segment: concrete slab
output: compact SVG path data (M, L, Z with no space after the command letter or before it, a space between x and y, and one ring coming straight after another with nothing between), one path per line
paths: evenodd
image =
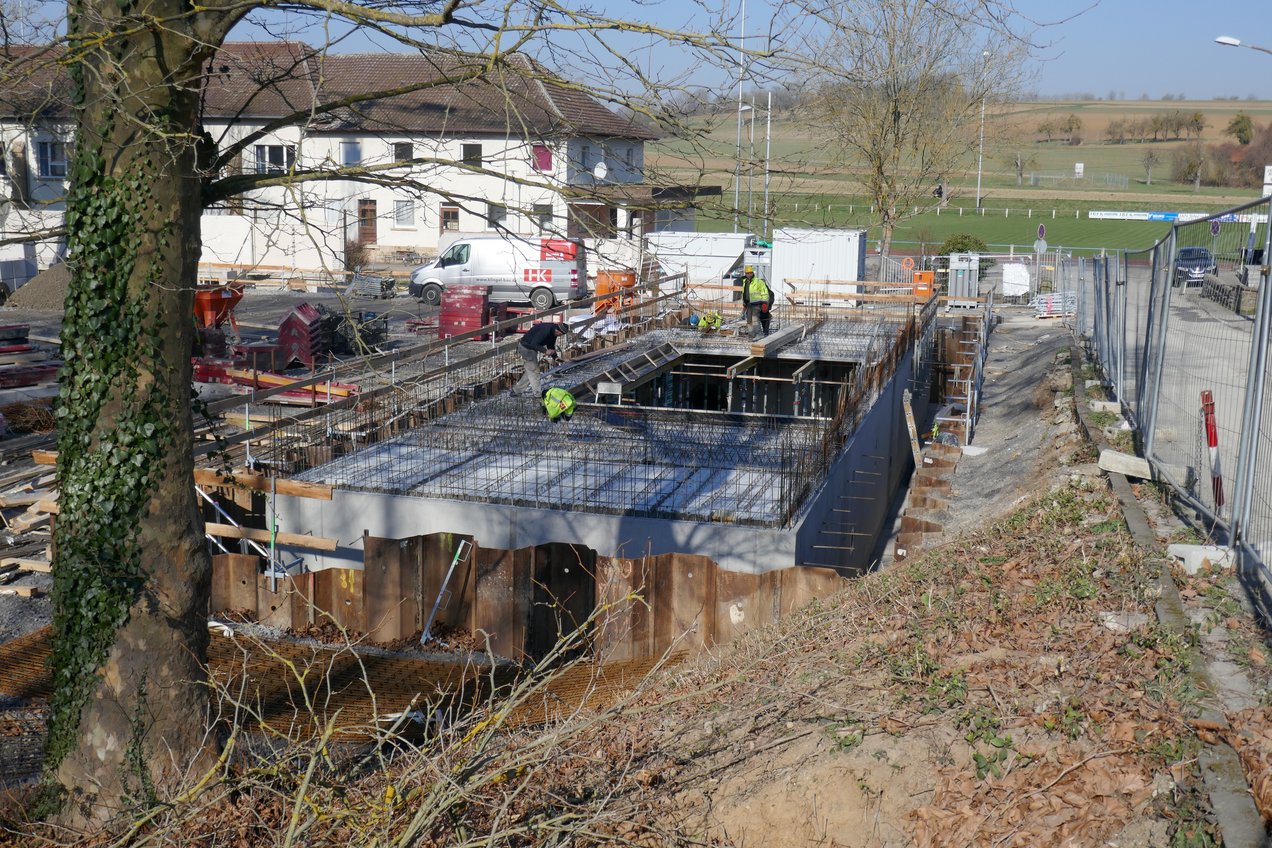
M1129 477L1136 477L1142 479L1152 479L1151 467L1146 459L1121 452L1103 448L1100 453L1098 464L1100 468L1106 471L1119 473Z
M1179 563L1184 571L1191 576L1196 574L1204 567L1209 567L1214 570L1229 571L1234 570L1236 563L1236 553L1232 548L1215 545L1171 544L1167 550L1168 556Z

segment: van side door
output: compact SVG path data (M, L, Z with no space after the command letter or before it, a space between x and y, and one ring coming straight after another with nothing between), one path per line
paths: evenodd
M472 248L469 242L455 242L439 258L437 264L438 276L443 286L453 284L464 285L470 282L472 274Z

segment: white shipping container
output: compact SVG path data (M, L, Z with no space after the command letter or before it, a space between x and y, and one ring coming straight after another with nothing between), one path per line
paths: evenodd
M860 294L860 287L851 283L865 279L865 262L867 246L866 230L796 228L778 228L774 230L770 284L775 293L775 304L793 300L799 302L816 302L818 294L830 293L843 294Z
M751 236L745 233L708 233L658 232L646 236L646 251L654 256L667 274L687 273L689 284L706 283L719 284L724 276L743 253Z

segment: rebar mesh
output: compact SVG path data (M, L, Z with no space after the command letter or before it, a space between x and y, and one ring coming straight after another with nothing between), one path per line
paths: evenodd
M922 323L916 322L913 303L866 309L791 308L777 321L808 315L806 335L781 349L776 358L847 363L835 403L814 417L592 404L585 396L571 422L548 422L537 399L513 398L508 392L522 363L515 341L475 343L357 377L360 394L313 410L259 405L225 416L260 438L247 438L243 457L249 464L298 478L357 490L498 504L773 527L790 526L888 380L919 338L931 338L935 309L921 310ZM545 377L545 385L576 386L641 353L669 343L686 354L750 357L751 340L700 333L686 328L658 329L655 321L623 346L596 352Z

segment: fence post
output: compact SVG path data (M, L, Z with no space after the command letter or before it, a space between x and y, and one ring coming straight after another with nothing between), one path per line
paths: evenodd
M1115 255L1113 263L1115 282L1115 289L1120 289L1119 305L1120 309L1120 321L1118 357L1117 395L1119 402L1126 403L1126 380L1128 345L1129 286L1123 268L1123 253L1119 251Z
M1272 281L1264 276L1260 283L1251 355L1246 387L1246 400L1237 457L1238 473L1232 517L1232 543L1236 544L1243 539L1246 528L1249 523L1258 453L1259 434L1261 426L1265 384L1267 376L1267 349L1272 306ZM1269 224L1265 238L1265 263L1262 267L1267 268L1267 257L1272 255L1272 200L1269 204Z
M1154 440L1160 404L1162 376L1164 366L1166 334L1169 323L1169 307L1173 289L1173 283L1171 269L1172 261L1161 263L1160 245L1154 247L1152 265L1154 274L1151 285L1154 294L1159 285L1165 285L1161 300L1161 308L1154 346L1157 357L1149 406L1148 426L1145 441L1145 457L1151 461L1154 448ZM1173 257L1177 239L1177 225L1173 225L1168 240L1168 257Z

